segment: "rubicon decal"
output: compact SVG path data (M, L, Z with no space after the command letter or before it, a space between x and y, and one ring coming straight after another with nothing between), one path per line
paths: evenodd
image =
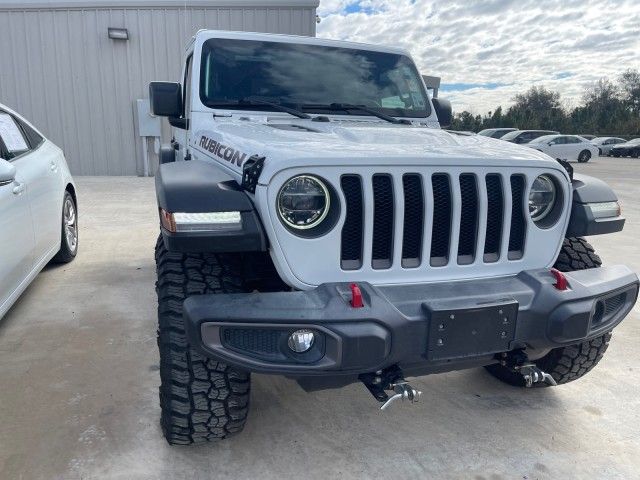
M199 146L222 159L238 166L241 166L248 154L240 152L232 147L228 146L202 135L199 142Z

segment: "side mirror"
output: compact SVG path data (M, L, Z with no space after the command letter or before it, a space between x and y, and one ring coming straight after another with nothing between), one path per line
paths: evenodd
M183 108L182 89L180 84L175 82L151 82L149 85L149 96L151 113L156 116L173 117L180 117L183 112Z
M5 160L0 159L0 187L7 185L13 182L16 174L16 170L15 166Z
M433 98L432 101L439 122L442 127L449 127L452 122L452 110L451 103L447 100L439 98Z

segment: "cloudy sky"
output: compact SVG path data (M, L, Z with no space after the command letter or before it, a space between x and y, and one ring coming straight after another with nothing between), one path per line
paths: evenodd
M422 73L442 77L441 96L451 100L455 111L466 109L476 113L485 113L498 105L509 106L515 93L522 92L534 84L560 91L567 107L579 104L583 87L602 77L613 79L626 68L640 68L640 0L537 0L459 0L445 1L423 0L320 0L318 36L322 37L400 46L410 50Z

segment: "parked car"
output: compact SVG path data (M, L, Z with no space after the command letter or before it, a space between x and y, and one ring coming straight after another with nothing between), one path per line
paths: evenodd
M309 390L343 386L359 380L382 407L417 401L421 394L405 377L482 366L503 382L525 388L568 383L588 373L603 356L612 330L635 305L639 278L626 266L604 266L583 236L620 231L624 225L615 193L601 180L578 174L541 152L477 135L453 134L426 124L451 125L451 105L442 99L428 97L411 56L401 49L305 37L200 30L184 52L182 82L151 82L149 92L152 113L170 118L175 147L162 147L156 181L160 234L156 244L161 425L169 444L193 444L222 439L241 431L249 415L251 371L288 376Z
M591 134L578 134L577 136L584 138L588 140L592 140L592 139L596 138L596 136Z
M640 157L640 138L636 138L624 143L621 143L613 146L610 152L614 157L627 157L627 156L636 158Z
M518 144L530 143L530 141L545 135L558 134L560 133L556 131L542 130L518 130L507 133L500 138L503 140Z
M0 104L0 319L34 278L49 261L71 262L78 252L78 223L76 190L63 153L59 148L46 138L31 124L15 112Z
M594 146L585 138L575 135L547 135L537 138L525 145L545 153L552 157L567 160L576 160L581 163L588 162L594 156L598 155L598 147Z
M479 135L485 136L493 138L502 138L505 134L518 130L515 128L493 128L481 130L478 134Z
M614 146L619 144L626 143L626 140L618 137L597 137L593 139L592 138L591 143L597 147L599 151L599 155L603 156L607 156L611 154L611 150Z

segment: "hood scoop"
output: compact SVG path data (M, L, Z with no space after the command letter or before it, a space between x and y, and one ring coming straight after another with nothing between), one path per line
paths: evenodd
M320 131L305 126L293 124L269 124L269 126L276 129L288 131L307 132L316 133L320 133Z

